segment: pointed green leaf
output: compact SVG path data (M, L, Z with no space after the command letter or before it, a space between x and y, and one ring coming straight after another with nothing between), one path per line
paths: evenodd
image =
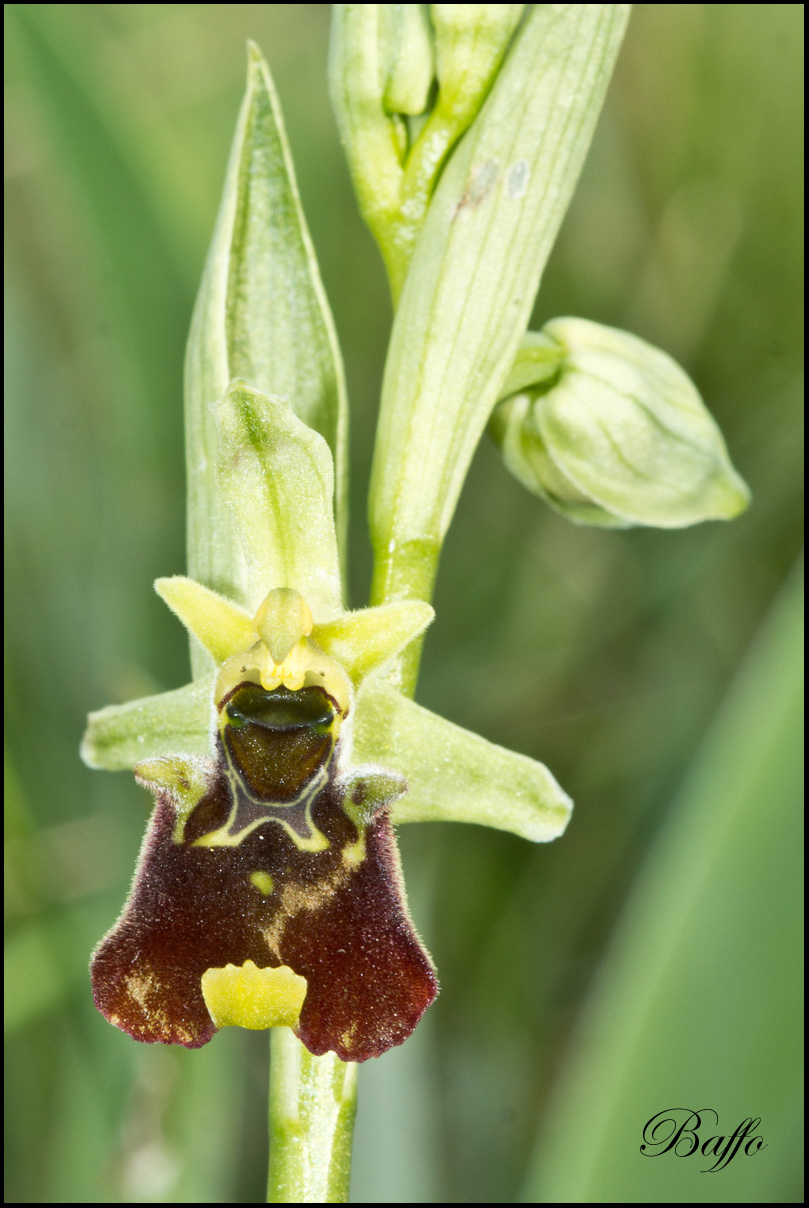
M425 630L435 616L431 606L421 601L403 601L344 614L332 621L315 627L313 636L326 653L343 665L356 685L374 670L388 661Z
M354 759L377 763L400 772L408 782L408 793L392 807L393 822L454 821L480 824L508 831L535 842L551 841L565 830L573 804L545 766L533 760L509 751L443 719L406 698L377 677L368 681L359 695L356 708Z
M557 1081L521 1203L802 1203L803 891L803 653L804 603L801 565L782 590L650 850L604 957ZM674 1126L643 1130L648 1120L673 1109L677 1126L684 1123L686 1110L702 1111L701 1152L662 1152ZM738 1145L730 1135L752 1118L760 1121ZM727 1161L708 1173L724 1151ZM751 1140L762 1134L766 1149Z
M344 524L346 404L342 367L335 332L300 204L278 101L267 65L256 47L250 44L247 88L231 153L221 207L192 322L186 364L186 422L188 474L189 575L242 604L248 601L247 573L231 519L214 476L217 439L212 409L235 377L247 378L263 391L286 398L297 416L325 438L337 465L337 511Z
M233 382L216 410L216 422L220 437L217 464L220 487L235 523L247 559L246 603L255 610L272 588L292 587L304 597L317 621L327 621L342 611L342 595L336 534L332 507L333 491L333 464L329 447L321 436L296 417L287 401L264 395L244 381Z
M90 714L80 753L83 760L89 767L114 771L132 768L141 761L166 754L204 755L209 752L214 675L210 674L177 690L108 707Z
M379 566L374 599L414 594L397 567L415 543L440 543L449 525L471 458L523 336L542 272L580 172L626 24L628 6L604 4L536 5L518 35L474 124L444 170L419 238L395 320L385 376L371 491L372 539Z

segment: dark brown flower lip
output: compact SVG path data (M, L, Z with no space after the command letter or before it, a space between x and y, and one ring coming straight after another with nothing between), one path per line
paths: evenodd
M316 1055L332 1051L346 1061L362 1061L406 1040L438 991L434 968L409 918L391 823L384 808L364 828L347 816L334 760L327 783L313 802L312 818L329 843L324 851L303 851L282 826L269 819L235 846L201 847L194 839L225 823L233 806L233 787L220 762L212 761L209 788L189 817L182 842L173 839L178 811L170 793L160 789L131 894L119 921L97 949L91 967L97 1008L114 1024L141 1041L200 1047L217 1031L203 1000L200 981L205 970L252 960L260 968L287 965L307 980L307 991L296 1032L304 1044ZM262 893L250 875L259 873L273 889Z

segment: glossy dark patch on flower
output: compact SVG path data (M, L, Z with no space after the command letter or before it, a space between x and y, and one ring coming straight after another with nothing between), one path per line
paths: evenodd
M160 789L132 892L120 921L102 942L91 962L95 1003L110 1021L139 1040L200 1047L215 1033L199 984L204 970L252 960L259 968L288 965L309 983L297 1033L312 1053L336 1052L343 1060L361 1061L405 1040L438 991L433 969L407 915L392 828L384 809L363 827L348 817L334 759L329 760L327 781L308 806L312 824L329 843L322 851L305 850L276 820L266 819L234 846L196 846L194 841L226 826L233 813L236 792L220 742L216 761L211 760L209 788L187 819L181 843L174 840L178 809L170 793ZM250 878L255 873L267 874L272 892L263 892Z
M220 708L224 719L223 736L229 761L243 780L247 791L256 799L284 802L293 800L331 756L334 743L333 730L339 711L336 701L321 687L311 687L293 692L282 687L269 692L252 683L241 685L227 697Z

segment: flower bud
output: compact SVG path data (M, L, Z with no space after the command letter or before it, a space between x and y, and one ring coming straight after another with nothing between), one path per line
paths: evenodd
M503 60L509 41L521 17L525 6L521 4L439 4L431 6L431 17L435 29L437 69L440 88L439 103L447 115L451 113L461 127L466 128L479 110Z
M417 4L379 4L381 56L380 66L385 76L383 99L384 108L390 114L419 115L425 111L434 77L434 55L432 37L425 6Z
M378 243L387 267L394 303L398 300L437 181L446 161L479 112L498 74L525 6L509 4L431 5L429 22L425 6L401 4L335 4L330 49L330 88L332 101L361 213Z
M539 381L498 405L490 427L510 471L526 486L576 523L610 527L642 525L674 529L710 519L732 519L749 505L750 490L732 467L722 435L689 377L666 353L627 333L581 319L563 318L547 323L543 333L561 349L556 375Z

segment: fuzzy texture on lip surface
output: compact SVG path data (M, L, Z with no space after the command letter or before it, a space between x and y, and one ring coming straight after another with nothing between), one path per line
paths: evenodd
M406 1040L438 991L434 970L408 916L392 827L384 805L364 824L356 807L364 789L373 797L376 773L370 769L344 786L331 759L327 782L310 804L311 825L327 842L320 850L305 850L292 832L269 814L234 844L207 846L203 838L226 828L234 810L234 787L219 743L218 758L209 762L207 788L186 820L178 843L176 790L152 784L156 802L131 894L119 921L101 943L91 963L95 1003L108 1020L140 1041L201 1047L217 1032L205 1004L200 981L207 969L253 961L260 969L285 965L307 980L307 990L295 1032L308 1049L318 1055L332 1050L344 1061L362 1061Z

